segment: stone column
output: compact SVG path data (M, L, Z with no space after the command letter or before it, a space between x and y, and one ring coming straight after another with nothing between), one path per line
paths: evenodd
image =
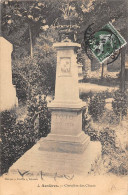
M42 150L46 150L63 152L80 153L84 151L89 142L89 138L82 130L82 110L85 106L81 100L79 99L78 76L78 65L77 63L75 49L80 47L80 45L76 43L70 42L61 42L59 43L55 43L53 46L56 48L57 52L57 61L56 76L55 95L55 99L48 106L51 111L51 132L47 137L46 139L42 138L40 142L40 149Z
M16 95L16 90L12 83L12 73L11 58L12 48L12 44L2 37L0 37L0 111L8 110L13 108L14 106L18 104L17 98Z

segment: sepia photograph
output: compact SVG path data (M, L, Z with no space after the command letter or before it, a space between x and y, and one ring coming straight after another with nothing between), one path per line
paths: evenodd
M128 0L15 0L1 0L0 3L0 194L3 195L67 195L71 194L78 195L128 195L128 43Z

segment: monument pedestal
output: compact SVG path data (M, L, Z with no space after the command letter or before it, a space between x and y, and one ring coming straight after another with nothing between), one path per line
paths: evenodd
M60 152L81 153L84 151L87 146L89 142L89 137L82 132L82 133L78 134L80 135L74 136L64 136L66 137L60 136L56 136L53 134L51 134L48 138L44 140L42 138L39 149L42 150L53 151ZM58 139L59 137L59 141ZM65 140L67 141L64 141Z
M80 153L84 151L84 150L87 146L89 142L89 136L86 135L82 130L82 107L81 109L77 108L60 108L55 107L57 108L49 108L52 109L51 128L51 133L44 139L43 137L40 141L40 150L45 150L52 151L63 152Z

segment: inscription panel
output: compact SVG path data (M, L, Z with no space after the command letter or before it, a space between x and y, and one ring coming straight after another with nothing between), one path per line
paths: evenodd
M71 58L69 57L61 57L60 60L59 64L60 64L59 72L59 76L71 76Z
M76 114L72 113L67 113L69 112L65 113L61 112L56 113L58 112L53 112L52 114L51 131L54 134L58 134L69 135L67 134L72 135L70 134L74 135L78 133L81 129L82 125L82 120L78 120L80 119L80 116Z

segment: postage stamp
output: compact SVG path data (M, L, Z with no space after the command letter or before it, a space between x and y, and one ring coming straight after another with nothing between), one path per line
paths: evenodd
M95 32L92 36L89 37L88 41L88 45L94 55L98 60L101 64L102 63L106 60L121 48L125 45L127 44L127 43L123 37L121 35L110 22L109 23L102 27L99 31Z

